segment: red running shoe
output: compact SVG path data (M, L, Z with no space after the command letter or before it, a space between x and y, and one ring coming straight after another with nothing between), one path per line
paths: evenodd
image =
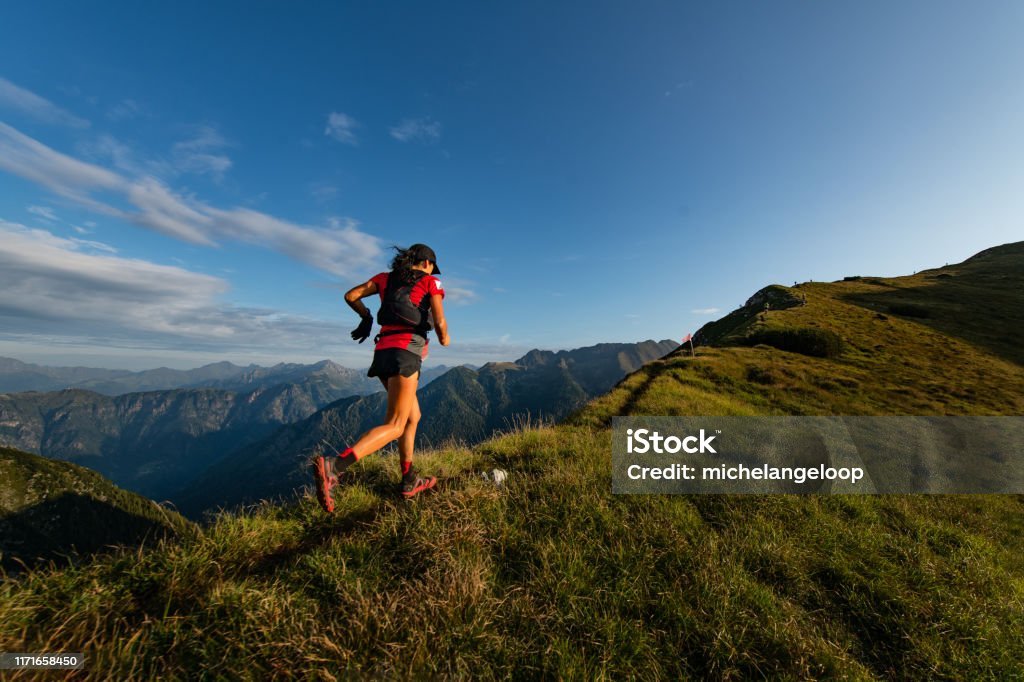
M436 485L437 479L433 476L419 477L407 482L403 481L402 486L402 494L406 499L411 498L424 491L431 489Z
M334 508L333 498L331 492L332 488L338 484L338 479L332 472L332 468L326 457L319 455L312 459L311 466L314 477L317 498L320 504L328 513L333 512Z

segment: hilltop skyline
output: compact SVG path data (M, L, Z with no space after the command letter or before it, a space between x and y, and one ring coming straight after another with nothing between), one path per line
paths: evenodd
M1017 85L1024 49L1018 38L1024 7L1014 4L907 3L898 7L778 5L686 6L657 2L639 9L594 2L586 11L534 2L486 9L470 3L440 11L410 3L346 7L179 3L172 6L34 4L8 9L0 34L0 355L48 365L190 368L225 360L241 365L332 360L350 368L368 366L371 348L348 340L356 319L340 298L345 289L387 267L389 245L425 241L439 253L454 344L445 350L433 343L428 365L513 360L532 348L557 349L683 336L731 310L766 283L897 275L963 260L986 248L1021 239L1024 96Z

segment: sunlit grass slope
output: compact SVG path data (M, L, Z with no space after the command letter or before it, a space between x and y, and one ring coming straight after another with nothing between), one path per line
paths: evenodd
M1021 496L613 496L610 492L610 417L619 414L1024 414L1024 368L1002 337L1021 337L1019 311L963 299L971 295L1020 303L1024 257L981 270L1009 275L978 287L962 269L960 299L947 301L936 271L909 278L804 284L789 292L805 304L781 309L757 304L705 335L714 346L652 362L558 427L521 429L469 449L443 449L422 456L421 467L442 477L438 493L408 503L395 498L395 457L372 457L338 494L335 515L324 515L308 497L292 507L266 506L221 518L199 535L68 569L38 572L0 586L0 649L10 651L85 651L94 679L226 677L538 677L559 678L1018 679L1024 676L1024 501ZM804 328L830 331L840 339L838 352L812 356L776 346L816 350ZM510 472L508 485L498 489L477 474L495 465ZM961 328L945 306L967 306L975 315ZM984 314L1004 315L986 326Z

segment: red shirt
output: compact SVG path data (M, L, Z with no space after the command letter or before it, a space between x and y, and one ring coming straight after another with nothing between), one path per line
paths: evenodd
M375 346L375 350L394 348L404 349L418 354L424 360L428 354L428 341L420 335L409 332L382 336ZM426 296L437 294L444 298L444 291L440 280L431 275L425 275L414 285L410 293L411 304L418 306ZM381 301L389 278L389 272L382 272L372 277L370 281L376 284ZM381 332L407 328L399 325L382 325Z

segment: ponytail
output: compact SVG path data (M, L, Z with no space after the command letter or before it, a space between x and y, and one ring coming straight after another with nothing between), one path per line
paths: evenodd
M411 248L404 249L397 246L391 246L397 252L391 263L391 274L403 285L411 284L418 278L412 268L416 263L411 252Z

